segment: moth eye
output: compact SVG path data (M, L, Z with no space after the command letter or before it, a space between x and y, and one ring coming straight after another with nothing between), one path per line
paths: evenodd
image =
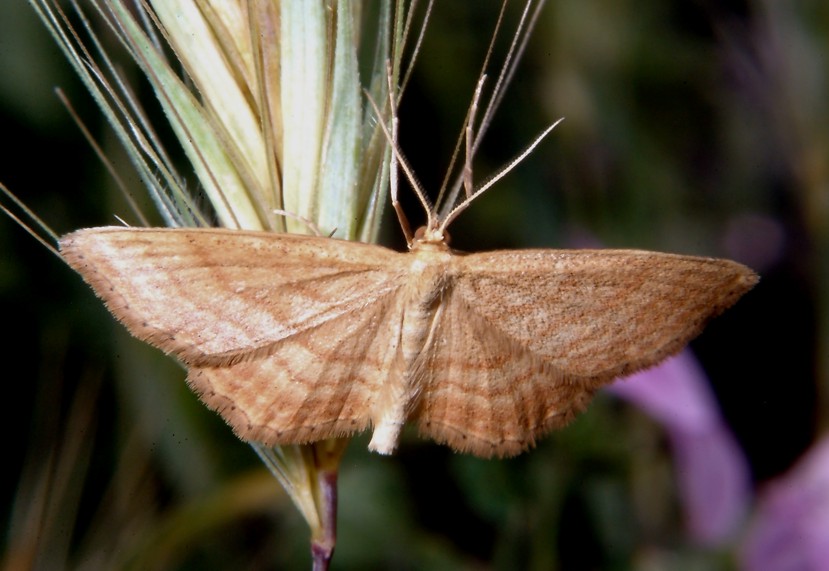
M427 229L425 226L421 226L415 231L414 238L416 240L422 240L424 237L426 233Z

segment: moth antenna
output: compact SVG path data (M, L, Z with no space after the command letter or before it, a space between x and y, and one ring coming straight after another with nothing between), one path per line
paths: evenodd
M439 231L444 232L450 223L464 210L468 207L471 202L486 191L507 174L518 164L532 152L540 143L564 118L560 118L546 129L523 151L515 158L483 184L480 188L476 190L467 198L450 211L440 224Z

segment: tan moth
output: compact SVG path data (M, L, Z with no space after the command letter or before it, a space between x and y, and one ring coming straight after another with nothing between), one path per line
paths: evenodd
M305 442L349 434L374 427L370 448L384 454L394 451L403 423L414 422L422 434L455 449L485 457L515 455L533 444L538 436L571 420L587 404L594 390L617 377L651 366L680 350L713 317L729 307L756 282L756 275L744 266L725 260L626 250L521 250L468 254L454 253L434 231L414 240L410 253L400 253L378 246L310 236L212 229L153 229L91 228L61 238L61 252L134 336L180 358L189 370L188 382L208 406L218 411L241 438L271 445Z
M596 389L618 377L652 366L678 351L702 330L706 322L735 303L758 279L749 268L727 260L631 250L514 250L467 254L451 250L445 237L448 224L499 176L464 200L441 221L429 205L427 226L412 238L393 191L393 201L411 248L404 254L379 246L312 236L217 229L141 229L112 227L83 229L60 238L60 252L134 336L178 357L187 367L189 384L208 406L220 413L241 439L272 445L309 442L374 429L369 448L387 455L395 450L403 424L414 423L421 434L460 451L484 457L514 455L532 446L540 435L564 425L585 408ZM407 173L411 172L400 154L396 156ZM429 203L415 185L423 205Z
M412 236L397 199L396 175L392 177L391 199L410 249L405 254L375 245L312 236L211 228L175 229L105 227L80 230L60 238L60 252L134 336L179 358L188 369L188 383L209 407L217 411L242 439L270 445L304 443L374 429L369 449L386 454L394 452L405 423L415 424L422 435L482 457L512 456L532 446L540 435L564 425L585 408L596 389L618 377L653 366L678 351L714 317L735 303L759 279L749 268L728 260L632 250L513 250L466 254L449 248L446 228L462 211L520 161L556 126L549 127L527 150L479 189L472 188L473 123L483 77L473 98L466 128L466 157L463 170L464 200L441 218L427 199L396 144L397 121L392 103L392 132L380 123L393 148L392 174L401 166L427 214L427 225Z

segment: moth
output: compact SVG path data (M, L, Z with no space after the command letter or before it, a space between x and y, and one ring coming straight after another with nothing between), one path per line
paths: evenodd
M445 224L430 218L430 225L413 238L409 252L401 253L379 246L321 237L221 229L141 229L113 227L83 229L60 238L60 253L134 336L180 359L188 370L188 383L206 405L219 413L241 439L272 445L302 443L374 429L369 448L385 455L395 451L403 424L413 423L423 436L481 457L503 457L521 453L547 432L566 424L587 405L596 389L616 378L654 365L676 352L755 284L757 276L745 266L727 260L631 250L512 250L467 254L450 249L445 236Z
M564 426L586 407L596 389L620 377L652 366L677 352L703 329L707 322L735 303L759 279L751 269L729 260L630 250L512 250L467 254L449 248L447 228L458 215L532 151L561 120L551 125L522 153L477 190L472 185L473 123L483 83L480 77L466 124L466 153L462 174L466 197L442 218L430 203L398 146L394 100L390 102L392 130L378 121L392 148L392 174L402 168L427 215L427 225L413 235L397 198L396 173L390 186L392 203L410 249L405 254L375 245L322 237L213 228L171 229L107 227L78 230L59 239L60 253L134 336L178 358L188 369L187 383L208 407L218 412L241 439L271 445L305 443L373 429L370 450L389 455L396 449L403 426L412 422L423 436L480 457L506 457L523 452L550 430ZM378 117L384 116L369 97Z

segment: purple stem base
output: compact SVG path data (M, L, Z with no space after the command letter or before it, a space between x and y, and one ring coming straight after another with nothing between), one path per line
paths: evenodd
M311 546L311 551L313 563L312 571L327 571L335 548L336 540L337 494L337 470L320 470L318 474L319 498L321 502L322 522L323 528L321 536L312 539Z

